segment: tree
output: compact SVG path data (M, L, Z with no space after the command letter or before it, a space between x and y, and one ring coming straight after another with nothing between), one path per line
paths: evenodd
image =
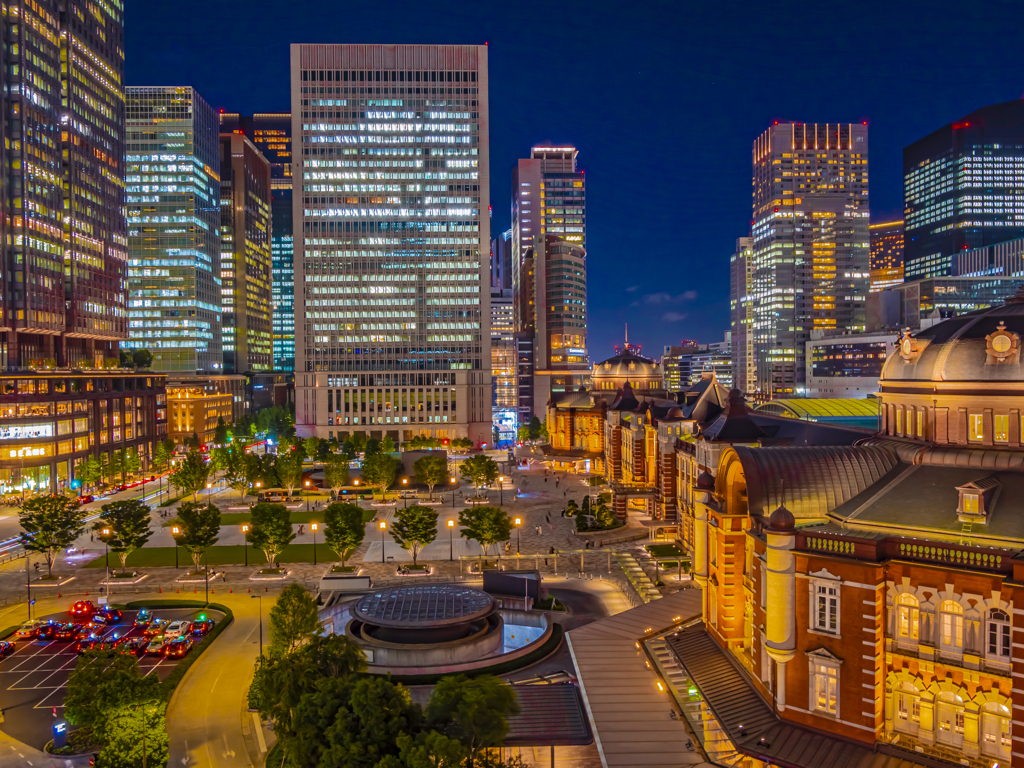
M202 570L201 562L206 551L218 541L221 524L221 512L214 504L203 504L196 502L186 502L180 505L177 513L179 532L177 539L180 546L184 546L190 553L197 573Z
M349 466L347 461L341 460L331 456L325 464L324 472L325 476L325 482L332 490L336 496L340 494L341 489L349 483Z
M209 476L210 470L204 458L198 451L193 449L186 456L177 466L170 475L169 482L185 494L191 494L195 502L199 492L205 488Z
M22 529L21 542L25 550L43 554L46 560L49 576L52 576L52 566L58 553L71 545L85 530L85 512L81 509L77 499L61 495L62 496L42 496L27 500L23 505L19 513L19 519Z
M347 442L352 445L352 449L356 455L365 451L367 442L365 435L359 432L354 432Z
M428 486L429 496L433 501L432 493L435 486L446 482L448 475L447 458L441 454L429 454L416 460L413 466L416 481Z
M508 731L508 718L519 713L520 709L514 689L494 676L486 675L470 678L464 674L442 677L434 687L426 712L427 722L449 737L455 738L469 751L467 766L471 766L481 755L484 750L502 745Z
M314 436L306 438L303 442L303 446L307 457L316 460L320 450L321 439Z
M88 487L94 487L98 485L101 479L101 468L100 463L94 455L91 455L78 466L76 473L79 479Z
M120 474L122 483L125 481L124 473L125 473L125 450L116 450L111 452L109 464L109 471L112 476Z
M365 536L365 523L363 519L363 511L358 505L349 503L332 503L324 510L325 525L323 534L324 540L341 558L344 567L349 553L361 545Z
M284 589L269 612L270 650L271 654L282 655L291 653L322 630L318 617L318 609L316 601L302 586L293 583Z
M381 493L381 499L383 502L387 490L394 482L396 474L401 462L387 453L375 453L365 456L362 465L362 478L366 485L373 489L379 489Z
M135 368L135 364L130 354L125 350L120 350L119 355L119 364L121 368L130 369Z
M608 506L603 500L599 500L594 510L594 515L600 528L610 528L615 522L615 516Z
M579 511L577 504L575 500L569 499L566 508L566 517L572 517L576 516Z
M127 499L112 502L101 506L102 513L94 526L95 530L109 529L110 533L105 539L111 549L121 560L122 572L126 570L126 561L131 552L144 546L152 535L150 528L150 507L138 499Z
M263 463L258 455L244 452L243 455L242 469L246 488L255 488L255 484L261 481L264 474Z
M129 448L124 451L124 471L130 476L136 475L141 469L141 461L137 450L133 448Z
M303 472L302 460L296 451L288 451L282 455L279 455L274 463L274 468L281 483L288 491L289 498L291 497L295 487L301 485Z
M111 478L111 465L110 456L105 452L101 452L98 459L100 479L101 484L105 484Z
M469 756L467 750L458 740L432 730L412 735L408 734L399 735L396 740L399 751L399 757L404 768L460 768Z
M153 463L156 468L161 469L165 468L169 463L170 459L173 455L175 446L173 440L166 439L158 443L154 451Z
M165 726L165 704L160 701L150 701L135 707L125 707L112 712L106 720L101 735L104 745L98 756L97 768L137 768L143 764L143 754L145 754L145 765L164 766L168 763L169 739Z
M467 508L460 512L458 522L462 528L460 535L468 539L477 541L485 554L487 547L510 539L512 526L511 520L500 507L480 505Z
M202 447L202 442L195 431L192 435L184 440L184 446L192 450L199 451Z
M296 537L290 519L289 511L283 504L259 503L253 507L251 517L251 530L249 534L249 540L254 546L265 554L268 562L272 567L276 567L276 559L287 545Z
M517 433L517 437L519 442L525 442L531 439L530 436L530 430L529 426L525 424L521 424L518 428Z
M219 416L215 431L214 442L219 445L224 445L228 443L229 429L228 425L224 421L223 416Z
M136 368L141 369L148 369L151 367L153 360L153 354L147 349L137 349L132 352L132 360Z
M394 440L387 434L380 443L380 451L383 453L391 454L395 452L396 448Z
M397 510L391 529L392 535L397 543L412 554L415 568L417 564L417 558L420 551L436 539L438 533L437 529L438 513L428 506L414 505L407 508Z
M225 480L230 488L239 492L242 499L248 487L248 478L245 470L246 456L245 451L232 444L225 448L220 450L220 464Z
M499 466L495 461L485 454L479 454L462 461L459 465L460 473L464 479L475 484L479 492L480 485L488 485L494 482L499 474Z
M105 651L86 651L69 675L64 702L66 719L73 725L101 728L106 717L113 711L119 708L159 698L160 680L156 675L142 675L135 656L126 654L111 654Z

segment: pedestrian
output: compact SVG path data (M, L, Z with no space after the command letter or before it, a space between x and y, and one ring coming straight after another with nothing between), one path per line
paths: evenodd
M94 535L91 534L90 537L90 542L94 542Z
M550 526L551 520L550 511L546 515L546 521Z
M543 535L543 531L542 526L538 526L538 535Z
M567 489L563 492L563 496L566 497L567 495Z

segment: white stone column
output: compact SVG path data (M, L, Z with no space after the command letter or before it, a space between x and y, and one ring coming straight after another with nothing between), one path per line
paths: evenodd
M696 582L702 589L706 588L709 574L708 563L708 510L707 503L710 493L697 493L694 514L694 550L693 573Z
M795 657L796 638L795 625L795 559L792 552L795 544L795 534L791 531L774 531L769 528L767 532L767 600L766 625L767 651L777 665L776 703L779 712L785 711L786 695L785 677L787 663Z

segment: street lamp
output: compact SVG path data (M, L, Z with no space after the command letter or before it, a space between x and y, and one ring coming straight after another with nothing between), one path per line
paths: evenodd
M104 538L105 550L105 567L109 572L109 544L110 528L104 528L101 532Z
M387 528L387 522L383 520L379 522L379 527L381 531L382 557L382 563L386 562L384 553L385 547L385 532Z
M456 522L452 519L448 519L447 522L447 527L449 528L450 540L450 561L453 561L453 530Z
M516 528L517 536L517 554L521 553L520 546L521 537L520 530L522 523L522 519L517 516L514 520L514 524Z
M454 484L456 483L456 478L454 477L450 477L450 483L452 484L453 502L453 509L455 506L455 488Z
M249 524L241 524L241 530L243 534L245 557L245 566L247 567L248 563L247 554L248 539L247 535L250 528Z
M503 483L505 478L503 476L499 476L498 480L499 484L499 500L500 498L499 504L503 507Z
M263 657L263 643L262 620L262 595L254 594L250 596L254 599L260 599L259 608L259 626L260 648L260 656Z
M179 526L172 526L172 536L175 541L175 569L178 569L179 565L178 560L178 552L179 542L178 538L180 531Z
M317 563L316 548L316 533L318 529L318 524L314 522L310 525L313 536L313 563L314 567Z
M306 512L309 513L309 492L308 490L310 485L310 481L306 479L305 483L306 493Z
M408 508L408 497L403 490L403 496L405 500L404 504L404 508ZM407 486L408 479L403 477L402 482L403 487Z

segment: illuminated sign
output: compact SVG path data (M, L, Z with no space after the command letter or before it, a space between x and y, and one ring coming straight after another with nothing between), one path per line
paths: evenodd
M584 349L572 348L568 348L568 353L578 355L586 355L587 351Z
M46 446L28 447L17 449L7 449L5 452L8 458L14 459L41 456L47 456L52 454L52 445L44 445Z

